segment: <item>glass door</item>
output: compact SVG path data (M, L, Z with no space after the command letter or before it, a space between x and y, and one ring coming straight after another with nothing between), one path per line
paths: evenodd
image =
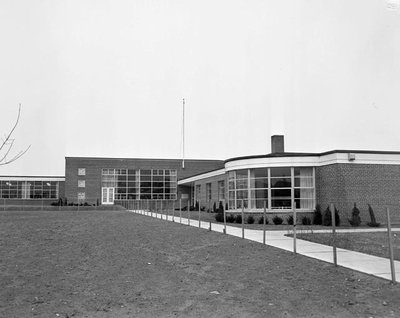
M103 187L102 190L102 204L106 205L113 204L114 202L114 187Z

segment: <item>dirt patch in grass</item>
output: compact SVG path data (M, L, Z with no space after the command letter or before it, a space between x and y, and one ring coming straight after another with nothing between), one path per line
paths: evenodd
M384 232L375 232L363 233L360 232L356 233L336 233L336 246L340 248L346 249L377 256L387 258L389 259L388 234ZM332 233L309 233L307 234L297 234L297 238L321 244L332 246ZM400 261L400 232L392 232L393 250L395 259Z
M0 212L0 317L233 317L381 317L400 316L400 287L387 281L298 255L238 238L127 212L116 211L110 212Z

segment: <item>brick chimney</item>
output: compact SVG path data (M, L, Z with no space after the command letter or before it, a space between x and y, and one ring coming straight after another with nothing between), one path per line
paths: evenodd
M275 135L271 136L271 153L284 153L284 136L282 135Z

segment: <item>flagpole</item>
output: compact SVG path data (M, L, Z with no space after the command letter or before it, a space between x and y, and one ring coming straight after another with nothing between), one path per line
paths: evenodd
M182 167L184 170L185 166L185 100L183 97L183 110L182 127Z

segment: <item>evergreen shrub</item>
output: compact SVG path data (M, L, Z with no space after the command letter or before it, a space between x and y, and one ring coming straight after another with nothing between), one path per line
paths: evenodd
M275 225L279 225L283 223L283 219L280 217L276 215L276 216L273 217L272 220Z

